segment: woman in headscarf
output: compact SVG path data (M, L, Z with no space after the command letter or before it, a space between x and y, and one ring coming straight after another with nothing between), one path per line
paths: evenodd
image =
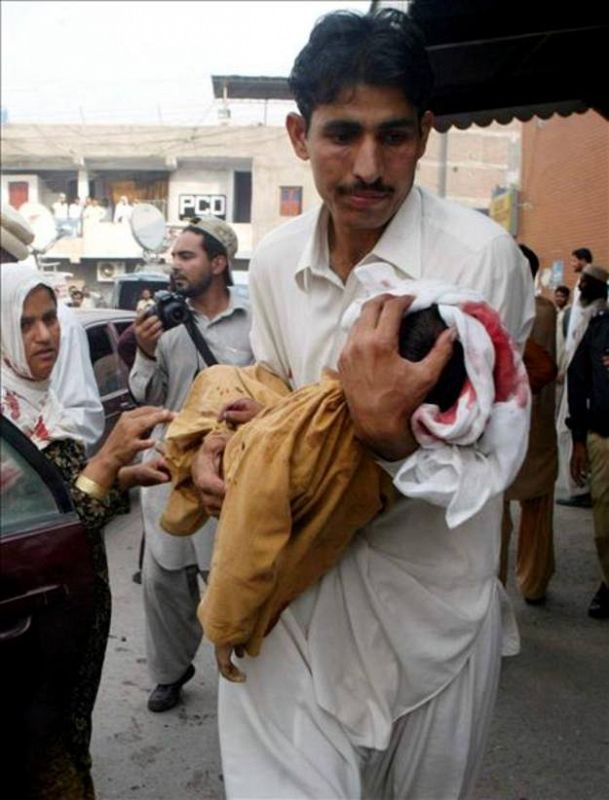
M128 489L137 485L151 485L169 480L162 458L135 465L130 463L139 452L154 445L148 434L154 426L172 419L172 412L153 407L143 407L123 415L98 453L86 462L84 446L75 432L76 428L49 386L49 378L58 355L60 335L55 292L41 273L19 264L6 264L1 267L1 384L0 407L2 414L21 430L55 466L69 488L75 509L86 530L91 546L95 576L94 607L90 630L78 664L74 665L73 679L57 725L52 735L43 741L29 742L27 766L23 776L22 796L59 800L89 800L94 797L89 749L93 708L100 680L110 624L111 600L103 528L114 515L128 510Z

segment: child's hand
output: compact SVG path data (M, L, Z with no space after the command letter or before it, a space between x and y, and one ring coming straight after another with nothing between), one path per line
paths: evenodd
M256 416L263 408L262 404L250 398L241 398L230 402L223 406L218 416L218 421L223 421L237 425L248 422Z
M243 646L239 645L234 646L230 645L215 645L215 655L218 669L224 678L232 682L242 683L246 681L246 675L232 663L231 657L234 650L236 656L240 658L244 656L244 651Z
M120 487L124 490L137 486L152 486L169 482L171 477L167 464L164 458L158 457L142 463L135 464L121 468L118 475Z

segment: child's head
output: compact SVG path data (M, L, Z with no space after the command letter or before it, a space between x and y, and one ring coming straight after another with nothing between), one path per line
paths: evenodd
M399 340L399 351L401 356L411 361L420 361L429 353L440 334L448 327L441 317L437 305L433 304L428 308L410 313L403 318L400 329ZM443 370L437 383L425 398L425 402L432 403L439 406L441 411L445 411L455 404L460 394L467 376L464 359L463 347L459 341L455 341L453 345L453 354Z

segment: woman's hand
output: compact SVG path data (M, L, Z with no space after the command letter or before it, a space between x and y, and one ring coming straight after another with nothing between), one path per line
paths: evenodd
M152 486L169 482L171 477L165 458L160 457L141 463L122 467L119 471L118 476L119 485L121 489L126 490L138 486Z
M130 463L138 453L154 446L155 440L150 438L150 434L156 425L168 423L175 417L174 413L164 409L152 406L144 406L122 414L100 451L91 459L82 474L104 487L109 487L114 482L120 469Z

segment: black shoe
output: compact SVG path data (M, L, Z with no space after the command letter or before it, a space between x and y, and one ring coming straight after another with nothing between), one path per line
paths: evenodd
M542 606L546 604L547 597L545 594L537 598L530 598L524 597L525 603L532 606Z
M556 501L557 505L565 506L583 508L592 508L592 502L590 493L562 498L557 498Z
M595 619L604 619L609 618L609 587L603 582L594 596L588 608L588 616Z
M195 667L191 664L180 679L174 683L168 684L159 684L150 694L147 705L148 709L153 712L162 712L171 709L178 703L181 692L181 687L192 678L195 672Z
M142 581L142 575L141 570L136 571L132 576L132 581L137 584L141 585Z

